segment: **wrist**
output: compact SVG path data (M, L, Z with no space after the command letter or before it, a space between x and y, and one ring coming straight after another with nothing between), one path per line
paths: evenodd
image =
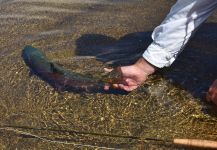
M157 68L153 65L151 64L143 58L140 58L135 64L137 67L144 71L145 74L146 72L147 76L154 73L155 72Z

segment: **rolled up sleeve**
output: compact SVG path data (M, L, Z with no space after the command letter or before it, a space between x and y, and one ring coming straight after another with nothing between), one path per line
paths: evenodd
M217 5L217 0L178 0L175 5L171 8L170 12L162 23L157 27L153 30L152 37L153 41L152 43L143 54L143 56L148 62L157 67L161 68L169 66L174 62L178 55L183 49L189 40L191 36L201 23L202 24L212 13Z

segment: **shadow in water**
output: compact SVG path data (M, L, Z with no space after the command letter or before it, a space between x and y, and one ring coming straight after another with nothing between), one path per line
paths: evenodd
M210 85L217 77L217 25L213 23L207 23L202 26L193 37L185 49L178 58L173 65L169 68L164 69L160 71L166 79L170 80L177 84L182 86L185 89L191 92L194 97L200 98L204 97L205 93ZM132 64L141 56L144 51L152 41L151 36L151 32L139 32L126 35L117 40L114 39L114 38L103 35L93 34L88 34L84 35L78 39L76 43L77 44L76 55L87 55L96 56L97 59L113 66L128 65Z
M96 59L105 63L109 64L113 66L128 65L135 63L135 62L142 54L147 47L152 41L151 36L151 32L136 32L138 33L134 33L126 35L117 40L114 39L114 38L103 35L95 34L88 34L84 35L81 37L76 41L77 48L76 49L76 55L86 56L88 55L92 56L96 56Z

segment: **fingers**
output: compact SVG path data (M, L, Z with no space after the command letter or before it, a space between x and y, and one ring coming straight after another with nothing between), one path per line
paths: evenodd
M215 102L213 103L217 104L217 91L215 92L214 92L211 98L212 102Z
M110 89L110 85L106 84L104 87L104 90L107 91Z
M217 102L217 89L216 91L208 92L206 97L207 101L211 102L209 101L211 101L215 102L213 101Z
M123 79L125 84L129 86L138 86L138 84L135 80L128 78L124 79Z
M207 101L211 102L209 101L211 101L215 103L217 106L217 80L216 80L209 89L207 94L206 97Z
M124 84L120 83L122 84L116 84L106 85L104 86L104 90L109 90L110 88L115 89L126 90L124 91L130 92L138 88L138 85L128 85Z
M117 85L119 86L119 88L128 92L130 92L136 89L138 86L128 86L121 84Z
M207 94L207 101L215 103L217 106L217 92L213 93L211 95L209 94Z
M208 93L206 95L206 99L209 103L211 100L211 95L212 94Z
M114 69L106 68L103 69L108 73L112 72L113 71L117 72L118 74L119 72L119 76L116 78L112 78L111 81L108 81L109 85L107 85L103 88L106 90L109 90L111 88L115 89L119 89L124 90L129 92L134 90L139 86L138 84L132 76L126 77L124 77L122 73L123 73L123 68L125 67L120 68L122 67L118 67ZM126 74L125 76L127 76Z
M104 71L108 73L112 72L114 69L112 68L104 68Z
M120 89L119 84L112 84L112 88L115 89Z
M136 82L130 79L128 79L124 80L122 83L116 84L112 84L112 88L117 89L126 90L124 91L130 92L136 89L137 87L138 89L138 84L134 83Z

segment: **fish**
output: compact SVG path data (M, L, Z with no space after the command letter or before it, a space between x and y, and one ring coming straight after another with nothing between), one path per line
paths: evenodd
M50 61L42 51L29 45L28 45L26 46L25 46L22 52L22 57L25 63L30 69L32 73L36 75L40 78L48 83L56 90L60 92L66 91L71 92L75 92L79 93L83 92L100 93L116 93L127 94L124 91L111 88L109 89L111 90L104 90L104 86L108 85L112 87L109 82L105 82L101 80L87 77L78 73L70 71L69 71L58 65Z

